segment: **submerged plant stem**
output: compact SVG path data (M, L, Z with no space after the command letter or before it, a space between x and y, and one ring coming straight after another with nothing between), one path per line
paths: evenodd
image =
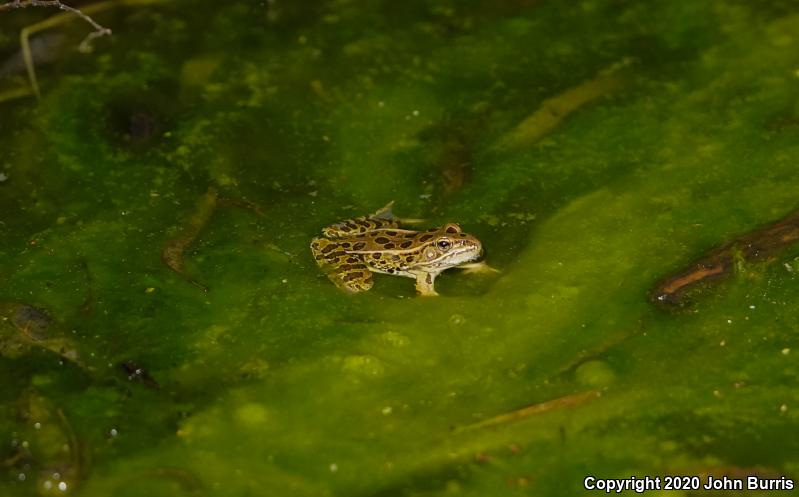
M531 405L472 424L457 430L459 432L470 431L509 423L521 420L531 416L557 410L579 406L596 399L601 396L601 392L595 389L587 391L569 395L540 403Z
M33 94L33 90L28 87L22 87L0 92L0 103L17 99L29 96Z
M164 263L188 282L205 292L209 289L186 272L184 262L184 252L196 239L201 231L207 224L217 205L217 191L210 187L207 192L201 196L193 213L186 224L182 228L179 236L168 240L163 247L161 256Z
M626 59L603 70L594 78L566 90L559 94L544 100L536 111L521 122L512 130L502 137L498 145L500 149L514 149L532 145L551 132L568 116L582 107L602 97L617 91L625 85L626 80L620 72L620 69L630 64Z

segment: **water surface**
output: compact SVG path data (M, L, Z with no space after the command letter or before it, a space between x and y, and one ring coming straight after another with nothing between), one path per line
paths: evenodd
M798 207L799 121L799 19L790 2L498 1L274 1L263 2L169 1L110 9L95 16L115 34L95 41L92 55L74 51L89 27L77 20L51 30L65 35L63 54L37 71L42 96L0 102L0 301L7 316L23 311L48 339L32 346L8 319L2 325L0 428L4 463L2 495L56 495L61 481L73 495L309 496L580 495L584 476L740 473L799 476L796 309L798 250L789 249L770 261L742 265L728 282L699 292L690 306L670 313L647 302L652 285L726 241L779 219ZM308 243L323 225L376 210L392 199L401 217L422 218L431 226L454 221L481 239L499 275L477 276L450 271L438 278L439 299L415 299L410 280L379 276L371 292L346 296L326 280L309 256ZM0 51L11 58L18 49L18 30L53 13L43 9L1 12ZM184 269L207 293L165 266L161 253L169 240L184 240ZM23 76L2 79L3 91L26 86ZM197 225L210 194L219 200ZM535 414L501 417L540 404Z

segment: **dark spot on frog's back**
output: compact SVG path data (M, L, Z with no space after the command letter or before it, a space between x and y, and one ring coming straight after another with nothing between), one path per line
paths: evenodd
M413 241L406 241L402 243L401 242L400 247L404 249L407 248L408 248L413 245Z
M393 237L397 235L397 232L395 231L385 231L386 235Z
M458 233L458 229L454 226L448 226L446 230L447 233L451 234Z
M343 279L346 283L355 279L362 278L363 276L363 272L352 272L345 275L344 275Z
M416 237L417 235L416 231L411 233L408 233L403 236L406 238L411 239Z
M361 250L365 247L366 243L364 242L358 242L353 245L352 249L356 251Z
M385 249L393 249L397 246L393 243L386 243L384 246Z
M322 253L326 254L337 248L337 245L334 243L330 243L330 244L324 247L321 251Z
M386 237L378 237L373 240L377 243L382 244L388 244L390 241L390 239Z
M381 254L379 253L373 253L372 256L373 259L377 260L381 258Z
M421 242L425 242L431 240L433 237L434 236L430 234L426 234L422 236L421 236L419 240Z

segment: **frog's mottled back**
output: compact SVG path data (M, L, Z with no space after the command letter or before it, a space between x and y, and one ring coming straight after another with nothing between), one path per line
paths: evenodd
M392 212L393 201L381 209L372 214L342 221L322 229L323 236L327 238L342 238L358 234L366 233L377 229L388 228L397 228L398 224Z

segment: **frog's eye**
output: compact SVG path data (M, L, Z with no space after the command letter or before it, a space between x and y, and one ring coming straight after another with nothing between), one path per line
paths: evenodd
M436 244L439 249L443 251L446 251L450 249L452 244L451 243L448 239L444 238L438 240Z

